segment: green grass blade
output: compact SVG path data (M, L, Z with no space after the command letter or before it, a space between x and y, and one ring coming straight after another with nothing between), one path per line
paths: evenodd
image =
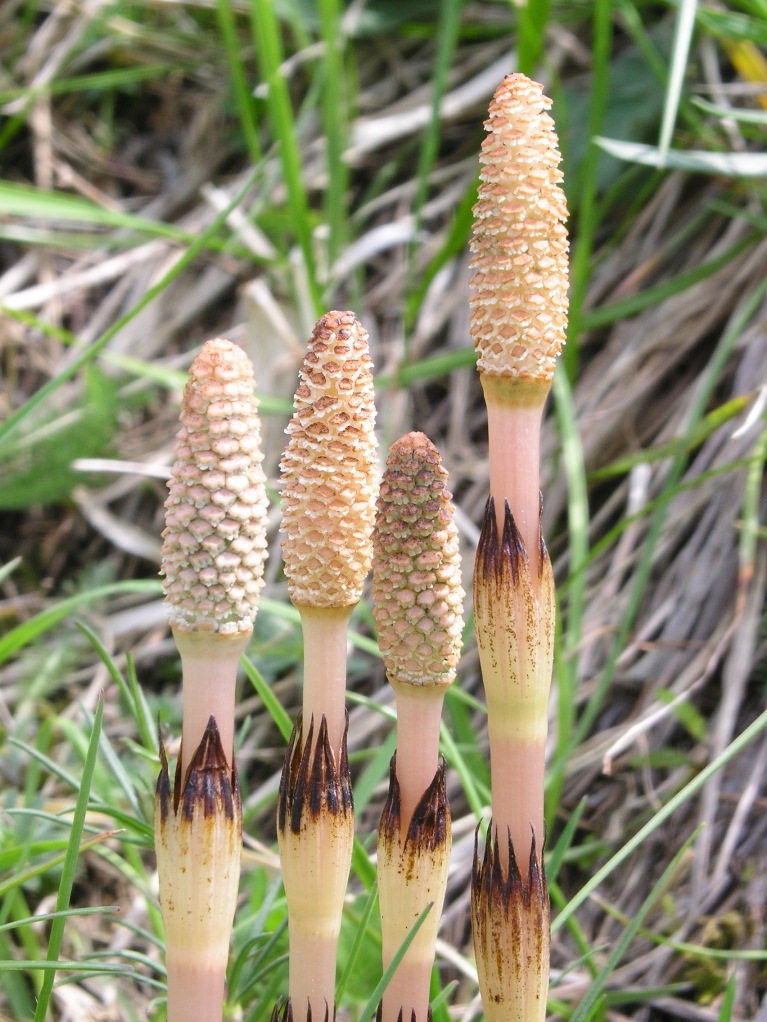
M667 85L658 149L661 165L664 165L668 155L678 112L689 55L689 51L694 27L698 0L681 0L678 4L670 64L669 77Z
M67 853L63 852L59 855L54 856L37 866L31 867L0 882L0 897L5 896L8 892L22 887L34 878L45 875L50 871L56 868L65 861ZM81 843L79 850L85 851L114 836L116 831L101 832ZM62 823L61 819L56 821Z
M437 50L431 77L431 115L421 146L416 174L417 187L413 207L417 232L421 222L421 211L428 195L429 179L438 151L441 129L440 111L443 97L447 89L449 72L454 63L455 53L461 25L462 5L461 0L443 0L439 5L439 21L436 28Z
M69 842L63 865L56 903L56 911L60 913L68 909L73 887L85 819L100 741L104 706L103 693L98 700L89 743L83 767L81 781L72 821ZM52 922L48 944L47 963L55 965L59 957L64 934L65 917L59 917ZM55 968L51 968L44 977L35 1011L34 1022L44 1022L46 1016L55 977Z
M735 976L731 976L728 981L725 991L718 1017L718 1022L731 1022L733 1015L737 985Z
M758 437L754 446L753 456L748 466L744 491L742 520L739 547L739 565L741 579L749 577L753 572L760 529L760 510L765 463L767 459L767 430L763 430Z
M31 960L6 960L0 962L0 972L9 970L20 971L41 971L45 972L44 989L48 984L49 979L51 988L56 972L63 970L68 972L87 973L97 975L108 974L113 975L134 976L133 967L105 964L95 972L92 963L85 961L73 961L51 960L41 961ZM34 1019L43 1022L45 1015L40 1013L40 998ZM46 1011L49 997L49 993L46 1002Z
M683 435L656 446L642 449L627 457L619 459L589 474L589 481L593 482L618 476L628 475L636 465L652 463L682 454L687 454L697 448L710 436L728 422L742 413L752 403L753 397L749 395L731 399L709 413Z
M572 739L572 746L576 745L584 739L596 719L612 680L617 663L637 615L650 577L655 549L659 540L672 494L680 480L687 462L685 453L675 458L669 471L645 541L625 610L619 624L613 644L600 678L576 726ZM739 337L767 294L767 278L748 297L734 314L698 386L687 421L687 433L695 429L702 418L707 404L723 369Z
M418 918L397 951L359 1016L359 1022L368 1022L375 1014L382 995L409 947L433 906L433 903L429 903L420 914Z
M407 334L411 332L429 287L439 271L451 260L463 252L468 242L473 222L473 207L476 202L479 179L478 172L472 180L463 197L455 210L451 224L445 240L437 253L431 260L406 299L404 320ZM382 382L378 379L377 386Z
M22 557L16 557L0 567L0 585L8 578L9 578L22 562Z
M727 748L679 791L605 863L567 903L552 922L552 933L560 929L608 876L675 812L703 787L710 777L720 770L767 728L767 709L733 740Z
M568 328L568 339L562 357L569 381L574 382L578 372L580 336L584 326L582 309L591 275L591 264L594 242L599 224L597 205L597 193L600 152L594 140L602 131L610 93L609 83L612 33L612 0L597 0L593 6L593 25L594 33L588 129L589 142L576 188L577 200L577 229L574 233L573 249L571 263L571 291Z
M563 636L562 629L557 629L557 665L556 678L559 695L556 748L550 770L547 797L547 819L555 817L563 784L576 711L575 706L578 671L577 651L581 641L585 601L586 574L584 569L589 558L589 507L584 456L571 388L566 373L558 372L554 375L553 392L558 430L562 448L562 459L568 486L568 499L567 503L570 583L567 590L566 614Z
M547 856L546 869L547 879L550 884L555 882L559 871L567 851L570 847L582 815L586 807L586 801L584 797L576 806L551 853Z
M473 347L467 347L446 354L433 356L400 367L394 375L384 374L376 380L378 392L387 387L394 384L403 389L407 389L412 383L447 375L457 369L473 366L477 361Z
M251 163L255 164L259 162L262 156L257 129L252 91L248 86L240 52L231 0L216 0L216 9L233 90L243 136Z
M357 778L354 785L354 798L355 812L360 813L367 807L384 778L388 776L390 762L396 747L396 730L392 729L383 741L375 748L366 753L367 763Z
M292 731L292 723L289 716L282 706L257 668L247 656L243 656L240 661L247 676L281 734L285 741L289 741Z
M477 819L481 818L485 807L489 804L489 788L485 788L483 793L481 793L472 771L449 731L442 722L440 729L440 742L447 761L458 774L460 778L468 804Z
M721 152L705 150L669 150L665 155L656 147L645 144L603 137L594 140L603 150L619 159L661 169L675 169L711 175L738 178L762 178L767 176L767 153L759 152Z
M657 900L663 893L675 873L679 863L697 835L697 830L684 843L674 856L626 927L621 937L612 948L604 965L590 984L588 990L571 1017L570 1022L586 1022L592 1017L591 1013L600 998L607 981L638 932L645 918Z
M96 602L116 595L137 594L149 594L156 595L161 589L160 582L140 580L132 581L128 580L99 587L59 601L59 603L43 611L7 632L0 640L0 665L20 649L30 644L46 631L55 626L81 607L89 606Z
M20 407L10 414L0 426L0 444L17 431L23 421L39 408L44 405L59 388L98 356L114 337L176 279L200 254L225 224L228 216L239 204L252 186L260 171L255 170L229 204L214 219L208 227L192 240L183 255L161 279L147 291L134 307L121 317L95 342L86 348L57 375L44 384Z
M366 890L370 890L376 882L376 867L371 861L367 851L359 838L355 836L352 857L352 864L354 871Z
M273 135L279 146L291 220L302 253L315 314L319 314L321 302L321 290L318 283L312 241L308 200L303 178L297 126L294 118L286 82L282 72L283 52L280 27L275 6L270 0L250 0L250 11L252 34L261 70L261 76L268 89L267 104Z
M86 224L121 230L125 230L182 243L189 243L193 238L189 233L169 224L142 218L133 214L101 206L82 197L64 192L48 191L30 186L6 181L0 183L0 211L4 216L76 224Z
M704 113L723 119L732 119L741 123L767 126L767 111L761 111L746 109L738 109L731 106L722 106L696 96L691 98L691 102Z
M30 916L0 925L0 932L10 930L27 925L36 925L41 922L50 921L61 916L69 917L99 914L117 913L121 910L119 905L106 905L64 910L63 912L51 912Z
M348 223L349 169L344 157L348 139L349 107L348 87L349 75L346 65L348 58L339 0L320 0L319 7L324 44L322 109L326 151L327 185L325 196L325 212L328 230L328 265L332 266L339 257L348 239Z
M133 718L136 722L139 734L143 745L146 750L154 755L158 754L156 727L148 703L139 683L135 668L135 664L130 653L127 657L127 668L129 685Z
M367 927L377 902L378 890L375 882L367 892L356 934L343 971L336 986L336 998L340 1003L349 980L354 970L357 960L365 939Z
M538 67L544 57L545 51L545 32L549 17L550 0L529 0L517 8L518 16L518 57L517 62L519 71L529 77L535 78Z
M722 254L659 284L649 287L638 293L627 298L590 311L584 315L583 323L584 329L593 330L629 318L670 298L707 279L722 269L753 244L761 240L761 235L753 233L741 239Z
M49 81L38 87L22 87L0 91L0 104L4 105L18 99L29 100L43 95L48 96L72 94L85 91L102 92L145 83L146 81L169 76L180 70L191 70L183 64L162 63L164 64L145 64L130 68L124 67L117 70L106 70Z

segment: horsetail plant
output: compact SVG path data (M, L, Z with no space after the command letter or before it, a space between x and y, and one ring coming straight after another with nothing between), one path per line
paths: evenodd
M221 338L208 341L192 364L181 404L181 423L167 499L162 564L171 627L182 661L183 703L182 743L172 787L167 757L161 740L161 769L155 801L155 826L160 898L166 937L168 1022L211 1022L222 1017L226 967L240 871L242 812L233 748L235 683L239 658L251 636L261 590L266 549L266 498L252 365L242 349Z
M445 762L438 757L440 719L445 690L454 681L462 643L463 601L459 540L445 471L437 449L423 433L410 433L391 446L381 485L374 532L373 599L381 653L397 702L397 750L391 762L389 791L379 830L377 867L382 934L383 967L385 971L418 918L429 905L431 910L405 953L385 991L380 1010L381 1022L426 1022L430 1018L429 989L437 933L444 900L451 845L451 823L445 783Z
M289 996L284 1009L285 1018L317 1021L334 1015L336 952L353 843L353 809L346 740L347 716L345 707L347 626L352 610L359 600L372 557L371 537L377 491L374 389L367 333L350 312L328 312L317 322L301 369L293 417L288 427L289 441L282 460L282 504L283 558L291 600L300 612L304 642L303 706L289 743L280 786L277 828L288 914L289 942Z
M539 458L541 417L567 324L568 248L557 136L541 86L520 74L511 74L497 88L485 124L488 133L482 145L480 183L472 241L471 326L488 414L490 493L475 563L474 586L475 625L487 705L491 764L492 818L483 856L476 848L472 882L472 920L480 988L487 1022L541 1022L545 1019L549 966L549 905L543 858L544 767L548 700L553 660L554 592L551 568L540 530Z

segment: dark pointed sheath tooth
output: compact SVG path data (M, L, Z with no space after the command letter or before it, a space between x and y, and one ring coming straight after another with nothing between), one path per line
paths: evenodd
M299 764L295 780L295 784L288 794L291 806L291 831L297 835L300 831L302 810L305 802L308 785L308 776L313 745L314 725L313 716L309 724L309 728L303 743Z
M446 789L446 766L444 758L441 758L433 779L416 806L409 825L404 847L415 846L417 851L428 849L432 851L443 845L448 838L450 823L450 817Z
M329 740L326 717L322 716L315 744L314 740L314 719L310 722L308 732L303 740L302 728L297 721L290 740L281 776L277 816L279 831L284 831L289 819L291 832L300 833L304 813L314 820L324 811L335 815L352 813L353 807L347 745L348 715L343 736L339 767L337 766Z
M344 814L353 812L353 793L352 789L348 753L348 739L349 717L348 709L345 713L345 724L341 747L339 770L340 792L340 809Z
M233 790L237 784L235 771L230 769L222 744L215 718L211 716L201 740L191 760L186 772L186 778L181 797L181 808L183 815L190 820L194 812L201 807L203 815L207 819L222 811L228 820L234 818Z
M491 495L486 503L476 556L475 573L481 581L486 582L495 577L498 558L498 535L495 516L494 500Z
M291 1000L289 997L284 1000L278 1000L272 1011L271 1018L271 1022L294 1022Z
M280 830L284 830L289 812L291 797L291 792L295 789L299 760L297 753L301 746L302 724L302 715L299 713L291 733L280 780L278 807L278 826Z
M520 572L527 566L527 555L522 538L507 500L504 501L504 517L502 533L499 538L494 508L494 499L491 495L487 500L475 563L475 583L486 586L494 585L496 593L500 596L509 585L516 586L519 581Z
M319 729L316 746L311 764L308 788L309 796L309 808L312 816L317 816L322 809L324 804L333 813L337 808L337 794L334 783L334 767L332 750L329 744L327 718L323 713Z
M535 839L533 835L527 878L522 878L510 834L507 829L509 872L504 875L498 850L498 834L491 824L483 855L478 854L479 824L475 833L475 849L472 876L473 898L484 901L488 905L497 905L506 908L507 912L515 905L522 904L527 910L533 905L544 905L548 903L548 889L544 862L538 858Z
M169 775L169 769L166 751L163 739L159 729L159 721L158 724L158 731L159 753L161 766L156 787L156 799L160 809L161 820L164 825L166 822L170 811L171 799L171 789ZM176 808L174 804L174 813Z
M521 564L527 561L525 546L510 507L508 500L504 500L504 521L502 543L503 559L510 564L513 582L516 586L518 581Z
M399 784L396 773L396 751L390 761L388 793L379 825L379 832L384 839L390 843L398 840L401 826L401 800Z

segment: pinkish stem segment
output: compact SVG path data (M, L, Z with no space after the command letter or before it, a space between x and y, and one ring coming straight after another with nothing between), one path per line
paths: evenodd
M345 727L347 632L353 606L316 607L303 605L299 607L303 632L305 655L304 661L303 716L305 733L313 719L315 737L318 733L323 714L326 718L329 742L337 763L340 759L341 745Z
M508 501L518 531L522 539L530 567L532 583L536 590L539 571L540 512L540 427L548 386L524 384L512 379L482 373L481 379L487 405L490 467L490 493L494 500L498 533L503 532L504 502Z
M489 723L490 757L494 780L492 787L492 823L499 836L497 851L504 875L508 875L509 864L507 834L511 834L521 878L527 880L531 840L534 836L539 856L543 846L544 828L544 793L545 738L535 741L524 741L494 732L493 726Z
M396 773L400 791L401 821L401 841L405 840L415 808L432 782L438 767L439 732L445 688L441 686L425 686L420 688L394 681L397 709L397 750Z
M289 994L294 1016L298 1019L310 1018L322 1022L326 1017L331 1021L334 1017L334 1003L328 1003L327 996L335 989L336 955L338 933L329 930L310 932L293 924L289 928L290 956L289 983Z
M215 718L223 749L231 766L234 744L235 690L239 659L247 646L252 630L229 635L184 630L176 627L172 631L182 660L183 696L182 751L181 775L184 779L192 756L200 744L211 716Z
M225 976L220 966L209 966L201 965L196 956L189 960L177 958L170 949L167 955L167 1016L168 1022L221 1022L225 990Z

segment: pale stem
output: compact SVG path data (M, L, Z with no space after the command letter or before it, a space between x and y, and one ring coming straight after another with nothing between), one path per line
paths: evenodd
M221 1022L223 1015L223 1005L225 993L225 968L217 968L210 964L201 964L186 960L176 960L169 954L167 960L167 1022Z
M336 759L336 764L340 762L341 745L345 727L347 636L348 623L354 606L321 608L299 605L304 641L303 731L306 736L313 717L315 740L317 735L323 714L326 718L330 745Z
M413 960L410 955L406 955L399 964L384 993L382 1001L382 1022L397 1022L401 1012L401 1019L411 1022L412 1012L415 1012L415 1022L427 1022L431 971L434 963L433 953ZM394 948L386 960L390 961L398 948Z
M490 493L494 500L499 536L503 529L505 500L508 502L528 558L533 588L537 592L539 565L540 490L540 430L546 390L538 387L530 393L516 394L505 389L497 378L482 374L482 381L487 407L489 441Z
M311 1018L320 1022L325 1018L326 1001L328 1009L328 1016L332 1021L334 1014L334 998L338 933L312 929L305 925L297 926L289 918L289 994L295 1019L299 1022L307 1018L307 1007L311 1005ZM329 992L330 1000L326 996Z
M182 707L182 779L186 774L187 767L200 743L211 715L215 718L224 751L231 766L234 743L235 690L239 660L247 645L251 635L250 630L232 636L215 633L190 632L173 628L173 634L181 657L183 686Z
M439 755L439 735L444 693L443 686L418 686L402 683L392 682L395 693L397 709L397 747L396 772L400 795L400 837L404 844L414 811L437 772ZM410 1015L402 1015L408 1020Z
M522 880L527 879L532 836L534 832L537 857L541 858L544 835L544 782L545 738L522 740L517 736L495 733L490 716L488 722L491 766L493 780L491 800L493 833L498 835L498 852L504 874L508 875L509 861L507 836L510 830L516 860Z

